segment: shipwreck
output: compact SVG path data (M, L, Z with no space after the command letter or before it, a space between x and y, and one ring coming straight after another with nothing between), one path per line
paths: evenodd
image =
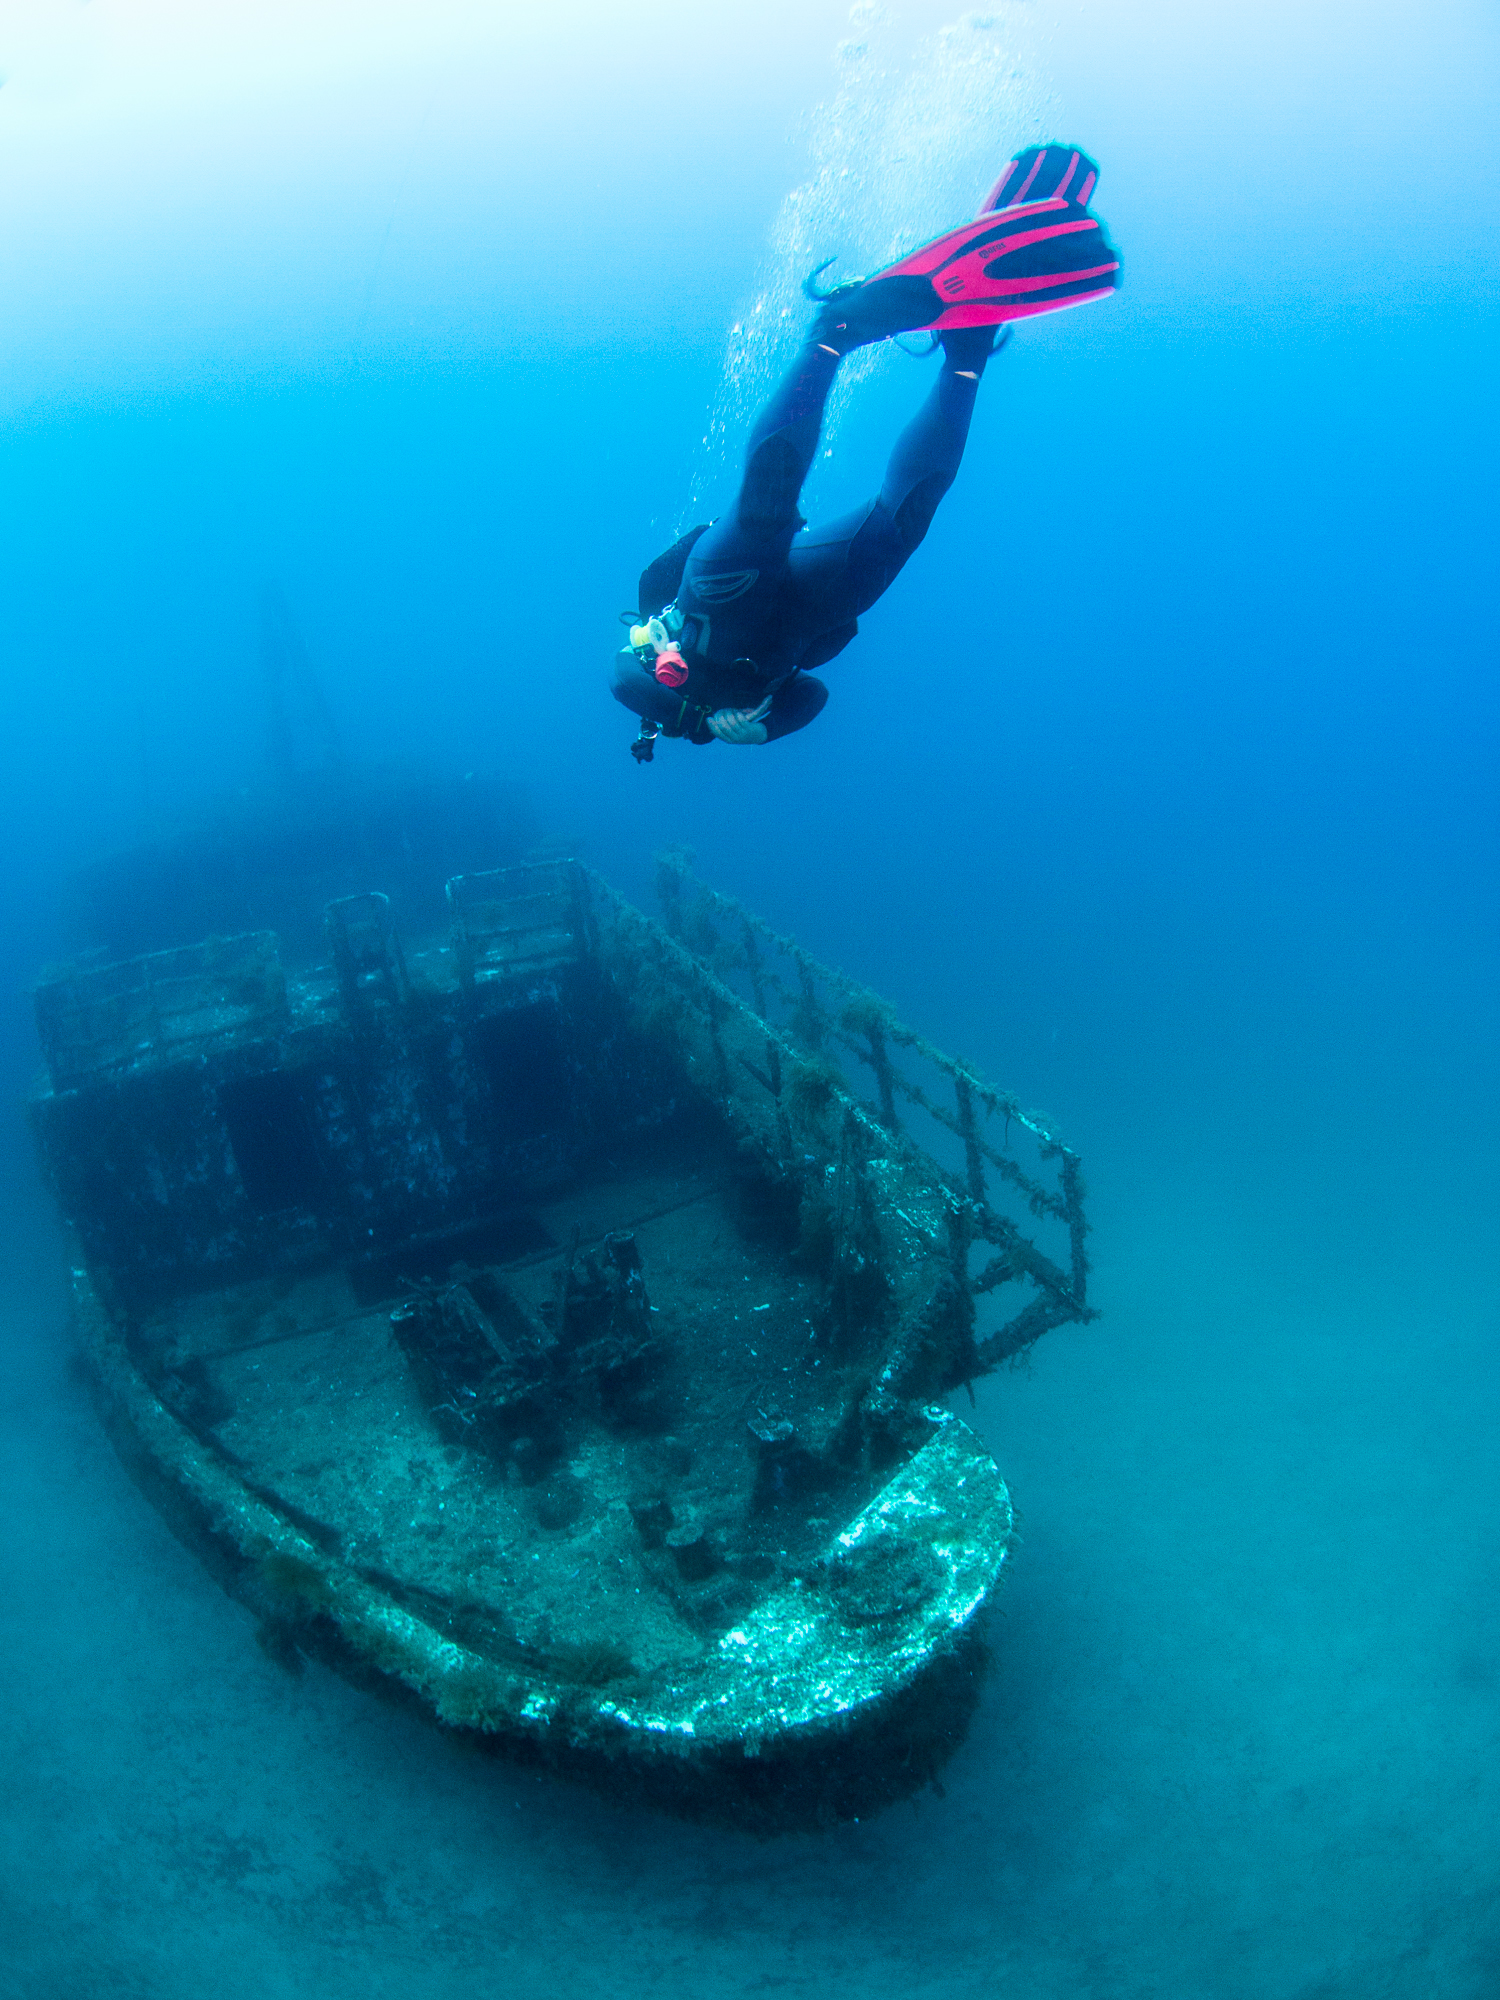
M261 1642L289 1667L312 1655L417 1704L450 1731L667 1809L774 1830L860 1816L931 1781L963 1733L976 1697L982 1618L1009 1559L1012 1506L994 1459L949 1400L1057 1325L1088 1318L1083 1187L1077 1158L1040 1119L902 1025L878 998L825 967L669 856L660 865L661 917L647 917L571 859L457 875L410 937L381 893L336 896L293 953L269 929L59 967L35 991L46 1073L31 1106L44 1167L72 1236L77 1319L104 1415L123 1458L168 1520L258 1618Z

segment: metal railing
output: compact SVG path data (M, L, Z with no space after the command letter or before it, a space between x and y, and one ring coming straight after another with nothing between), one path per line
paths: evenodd
M279 1032L289 1019L286 986L275 933L256 932L153 953L113 965L74 967L40 983L33 994L38 1031L54 1087L62 1089L103 1071L173 1060L191 1046L220 1037Z
M403 950L388 898L383 892L373 891L334 899L324 906L324 929L338 980L346 1020L358 1021L373 1003L401 1007L409 1001L410 987Z
M588 921L580 864L569 861L541 863L454 877L446 884L446 895L453 919L453 942L461 984L468 994L493 980L514 978L562 957L575 957L589 948Z
M1020 1351L1051 1327L1096 1316L1087 1301L1085 1189L1078 1155L1058 1138L1047 1120L988 1083L973 1067L946 1054L900 1020L886 1002L854 980L822 963L734 899L703 884L692 874L690 856L672 850L658 857L657 885L667 932L731 990L738 983L754 1013L816 1059L854 1058L857 1093L861 1071L869 1078L867 1109L893 1141L915 1147L936 1167L953 1197L967 1197L972 1233L996 1252L981 1269L964 1274L978 1296L1019 1278L1031 1279L1036 1296L979 1347L986 1366ZM997 1205L997 1188L1007 1192L1036 1220L1058 1226L1067 1247L1052 1257ZM951 1167L936 1155L931 1128L957 1142ZM1027 1143L1033 1159L1024 1163L1013 1149L1018 1139Z

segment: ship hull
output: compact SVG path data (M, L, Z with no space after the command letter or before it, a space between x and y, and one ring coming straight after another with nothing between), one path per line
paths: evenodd
M734 959L669 896L663 927L571 863L457 884L454 934L407 959L378 906L331 920L332 966L285 972L265 937L68 977L38 998L53 1080L34 1105L43 1158L75 1235L77 1321L104 1417L125 1462L172 1527L256 1615L261 1644L288 1669L317 1657L481 1746L680 1813L773 1831L862 1817L932 1781L968 1727L984 1659L983 1621L1010 1557L1012 1504L994 1458L944 1398L1063 1319L1085 1317L1079 1259L1068 1273L991 1204L985 1167L1078 1250L1073 1157L1032 1124L1020 1126L1063 1175L1046 1186L980 1134L973 1073L949 1064L956 1109L947 1115L888 1056L889 1013L859 998L834 1017L800 975L794 1022L780 1023L747 928ZM958 1175L899 1128L898 1086L964 1143ZM869 1053L878 1087L866 1100L833 1059L839 1036Z

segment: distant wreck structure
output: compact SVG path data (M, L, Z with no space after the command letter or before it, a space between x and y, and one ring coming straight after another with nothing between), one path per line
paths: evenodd
M1079 1162L1044 1123L902 1025L883 1003L694 878L676 854L660 863L661 920L649 919L573 859L461 874L446 881L440 921L403 938L385 893L339 894L322 909L322 950L291 965L270 928L55 970L35 991L47 1076L32 1105L44 1167L75 1239L77 1311L111 1435L167 1518L260 1618L262 1642L289 1666L312 1654L410 1697L452 1731L666 1809L775 1831L860 1816L929 1782L963 1734L976 1696L980 1615L999 1584L1011 1541L1011 1500L989 1452L943 1399L1064 1323L1090 1318Z
M534 811L520 786L492 772L449 773L416 762L352 765L314 664L279 587L269 583L258 595L257 697L263 753L252 783L169 825L158 823L149 773L142 772L143 805L149 824L138 843L98 859L75 876L67 919L77 947L113 961L265 929L277 932L282 959L293 966L320 957L326 948L322 911L328 901L380 884L398 918L411 932L431 930L444 920L443 884L451 876L520 861L539 840Z

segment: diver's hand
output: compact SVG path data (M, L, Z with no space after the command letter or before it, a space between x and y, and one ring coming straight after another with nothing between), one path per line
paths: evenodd
M769 712L772 700L769 696L754 709L720 709L705 717L705 725L716 739L726 743L760 745L768 741L768 732L763 719Z

